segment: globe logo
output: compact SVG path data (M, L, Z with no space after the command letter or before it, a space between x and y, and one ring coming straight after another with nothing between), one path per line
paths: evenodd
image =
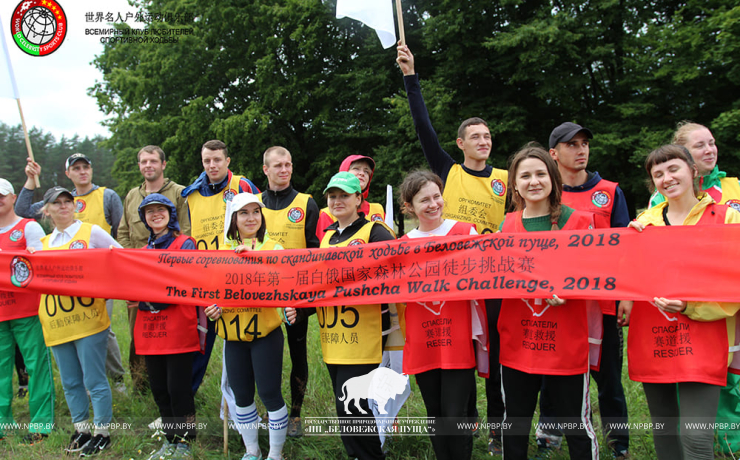
M26 257L16 256L11 260L11 283L17 287L26 287L30 282L33 276L33 272L30 261Z
M11 32L18 47L27 54L35 56L44 56L50 54L60 47L66 36L67 30L67 18L60 4L55 0L24 0L19 3L15 9L11 19Z
M23 33L27 40L31 43L38 46L44 45L52 40L57 30L57 23L54 16L51 11L43 7L33 7L23 16L22 29Z

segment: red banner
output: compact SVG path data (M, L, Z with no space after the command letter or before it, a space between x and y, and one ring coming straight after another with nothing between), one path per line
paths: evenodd
M265 251L237 254L225 251L178 251L137 249L42 251L34 254L0 251L0 290L32 290L53 294L203 305L298 306L346 305L440 299L541 298L557 295L562 298L651 300L655 296L686 300L740 301L737 283L740 278L740 225L649 227L642 234L630 229L518 233L395 241L342 248Z

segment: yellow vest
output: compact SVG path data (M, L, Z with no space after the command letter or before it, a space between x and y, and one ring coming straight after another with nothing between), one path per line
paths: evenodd
M382 359L382 331L381 304L367 305L340 306L326 307L317 307L317 317L320 329L320 337L324 362L331 364L367 364L380 363ZM367 223L352 237L345 241L334 245L327 243L336 230L329 230L322 241L321 247L344 247L361 241L366 244L369 240L371 231L374 225L384 225L381 223Z
M219 248L223 239L226 202L231 201L234 196L239 193L239 182L244 176L232 175L232 179L222 191L212 196L205 197L196 191L187 197L191 223L191 235L196 241L198 249L210 250Z
M106 329L110 326L110 320L108 316L104 299L95 299L87 297L76 297L42 294L38 314L42 326L45 342L48 347L62 344L93 335ZM44 250L57 250L70 249L70 246L79 241L85 241L85 247L89 246L92 225L83 222L79 230L70 241L64 245L53 248L49 247L50 234L41 238Z
M75 209L75 218L85 223L94 224L98 225L104 230L109 233L111 232L111 226L106 220L104 206L104 197L105 187L99 187L86 195L74 197Z
M474 224L479 234L496 232L504 218L508 175L508 171L493 168L490 176L486 178L473 176L465 172L460 164L455 164L449 171L443 194L445 205L443 217L455 220Z
M237 307L223 307L221 316L216 322L216 333L226 341L244 341L249 342L267 335L280 326L282 322L278 308L262 307L250 307L245 305ZM251 279L238 276L232 277L235 286L230 287L235 291L242 289L249 290ZM268 250L283 249L274 240L268 239L256 250ZM221 250L233 250L237 245L229 241L229 246L220 247Z
M311 197L308 194L298 193L294 199L288 207L278 210L271 210L266 207L262 209L263 214L266 220L266 226L271 238L275 240L286 249L295 249L306 248L305 231L306 216L308 199ZM260 201L264 200L262 194L258 195Z
M719 204L725 204L740 212L740 184L737 177L726 177L719 180L722 191L722 196Z

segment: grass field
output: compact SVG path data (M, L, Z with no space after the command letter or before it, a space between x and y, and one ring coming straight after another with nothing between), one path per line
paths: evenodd
M223 422L219 419L222 340L218 337L206 378L196 397L197 421L204 426L192 448L195 459L240 459L246 450L237 431L229 431L228 454L223 454ZM146 459L150 452L161 445L161 441L154 438L146 426L159 415L151 395L127 396L113 391L113 423L132 425L112 432L112 448L98 457L116 459ZM55 371L56 387L56 428L45 442L29 447L19 444L24 431L7 432L5 440L0 442L0 458L24 460L64 458L63 451L73 430L57 371ZM333 397L327 371L322 361L316 321L312 317L309 340L310 379L302 415L306 417L323 417L335 415ZM288 439L284 452L286 459L347 459L339 436L305 437L298 439ZM400 436L389 440L388 459L435 459L429 438L417 436ZM650 420L641 385L628 380L625 361L623 376L630 414L630 422L646 424ZM645 430L632 430L630 450L634 459L655 459L651 433ZM113 325L126 364L130 338L127 329L126 313L122 302L117 301L114 311ZM425 415L423 401L412 377L412 394L399 415L406 417ZM16 400L13 405L16 422L29 423L27 399ZM484 433L474 441L474 459L495 458L488 455L486 438ZM484 380L478 378L478 409L480 414L486 413ZM592 382L591 392L594 414L598 412L596 388ZM269 450L267 431L259 439L264 454ZM602 458L612 458L599 434ZM285 377L289 373L289 362L286 343L284 361ZM288 381L283 379L283 395L289 399ZM564 450L549 458L560 459L569 458ZM600 434L599 417L593 419ZM534 455L536 448L532 444L530 452ZM127 375L126 382L130 390L130 381Z

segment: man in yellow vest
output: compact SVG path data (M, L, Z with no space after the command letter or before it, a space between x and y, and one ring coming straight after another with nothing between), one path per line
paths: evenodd
M474 224L479 234L497 232L504 216L506 200L508 174L506 170L498 169L486 164L492 148L492 142L489 128L483 119L475 117L464 120L459 127L456 143L464 156L464 162L460 165L442 148L433 127L422 95L418 76L415 72L414 58L407 45L398 45L397 50L397 62L404 76L404 83L413 120L423 152L432 171L443 179L445 186L443 195L446 205L443 217ZM500 389L499 344L497 324L501 301L497 299L486 299L490 348L489 353L491 373L485 384L488 403L488 422L494 426L500 427L503 421L504 407ZM500 429L491 429L489 433L489 453L500 454ZM476 412L474 397L469 411Z
M191 231L190 235L196 240L198 249L213 250L217 249L223 244L224 232L224 221L227 203L231 201L236 194L244 192L258 194L259 190L252 182L243 176L235 175L229 170L230 159L226 144L219 140L211 140L203 144L201 151L201 157L204 170L196 180L182 191L182 196L187 198L188 211ZM205 354L197 353L193 363L193 377L192 388L194 395L201 383L206 370L215 339L215 322L208 321L208 331L206 337L206 345Z
M111 189L93 184L93 168L90 159L83 153L74 153L68 157L65 163L65 175L75 184L71 192L74 198L75 206L75 217L83 222L98 225L116 238L123 210L121 198ZM32 204L35 187L35 178L41 174L41 166L28 157L25 171L27 179L18 196L15 210L20 217L39 219L43 217L40 210L43 205L41 201ZM123 378L125 371L123 367L119 347L115 333L110 327L109 331L106 367L108 375L115 381L114 388L120 392L125 392ZM109 317L112 317L113 299L107 299L106 304Z
M186 235L190 235L190 224L188 216L187 201L181 194L185 187L170 180L163 175L167 164L165 152L157 145L149 145L142 148L137 154L137 162L144 181L141 185L130 190L124 200L123 214L118 229L118 241L125 248L143 248L147 244L150 233L139 217L138 210L139 206L145 197L153 193L163 194L175 204L181 232ZM148 382L144 357L136 353L134 340L130 342L129 363L134 391L141 392L148 386ZM128 302L129 333L132 338L138 307L138 302Z
M293 167L291 153L283 147L275 146L267 149L263 156L263 169L268 181L268 189L259 196L265 206L263 210L270 238L278 241L285 249L318 248L320 243L316 234L319 211L318 205L310 195L297 192L291 185ZM299 437L303 434L300 416L308 378L307 348L306 343L308 321L302 321L286 328L292 367L290 379L291 393L291 407L289 416L288 437Z

